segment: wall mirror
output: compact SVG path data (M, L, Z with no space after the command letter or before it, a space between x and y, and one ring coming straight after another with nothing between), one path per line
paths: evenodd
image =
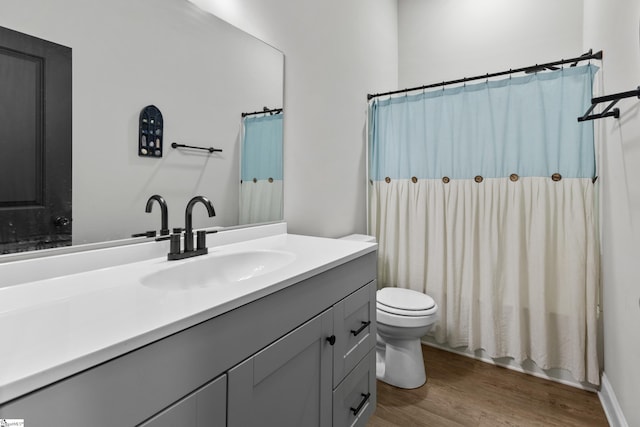
M284 55L280 51L202 10L187 0L112 0L107 2L92 0L6 0L0 3L0 26L71 48L72 52L72 126L72 185L71 242L75 245L126 239L137 233L160 229L160 209L156 204L150 213L145 212L146 201L151 195L161 194L169 206L169 228L184 227L184 211L187 201L196 194L211 198L217 214L213 219L194 211L194 227L235 226L282 219L282 110L283 96ZM164 139L162 158L138 156L139 115L142 109L153 104L162 112ZM222 152L170 148L172 142L195 146L219 148ZM256 154L255 145L263 138L266 151ZM270 161L264 171L254 162L262 158ZM247 181L257 185L248 189ZM261 136L255 133L270 132Z

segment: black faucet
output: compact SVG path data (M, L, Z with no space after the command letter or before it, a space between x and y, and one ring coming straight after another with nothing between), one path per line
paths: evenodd
M192 212L195 205L199 202L205 206L209 217L215 216L215 210L210 200L202 196L195 196L187 204L185 212L185 224L184 247L184 251L180 251L180 233L171 235L170 250L168 254L168 260L176 260L201 255L208 253L206 245L206 230L201 230L197 232L197 245L194 250L193 237Z
M150 213L152 210L153 200L157 201L161 208L161 227L160 234L161 236L169 234L168 223L168 211L166 202L162 196L158 195L152 195L148 200L146 204L145 212Z

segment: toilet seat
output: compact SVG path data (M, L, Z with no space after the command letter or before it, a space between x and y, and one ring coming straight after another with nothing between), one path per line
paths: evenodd
M409 289L387 287L377 291L376 300L376 305L377 309L393 315L416 317L429 316L433 314L438 310L434 300L429 295Z

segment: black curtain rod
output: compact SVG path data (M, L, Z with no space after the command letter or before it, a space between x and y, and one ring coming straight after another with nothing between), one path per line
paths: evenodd
M572 67L577 65L581 61L593 59L601 60L603 56L602 50L595 53L595 55L591 49L587 52L579 57L542 64L537 64L532 66L515 69L510 70L471 77L431 84L417 87L409 88L381 93L367 95L368 100L378 97L403 93L420 90L468 82L469 81L485 79L522 72L526 72L530 73L549 69L554 70L559 65L570 63Z
M282 108L270 109L266 108L261 111L257 111L248 113L243 112L240 116L244 117L252 115L265 114L271 113L269 114L278 114L282 112L283 110Z

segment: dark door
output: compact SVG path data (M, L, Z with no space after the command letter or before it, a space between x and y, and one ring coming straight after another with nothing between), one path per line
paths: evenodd
M71 152L72 148L71 109L71 49L60 45L0 27L0 253L7 253L46 248L71 244Z

